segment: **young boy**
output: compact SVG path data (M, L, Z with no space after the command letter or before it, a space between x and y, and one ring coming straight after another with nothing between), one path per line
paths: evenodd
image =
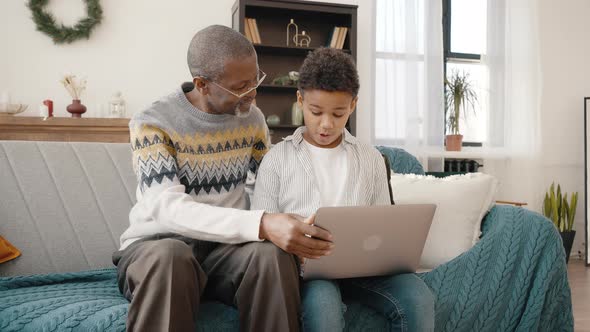
M303 108L305 125L271 149L262 162L256 183L252 209L263 209L270 213L276 212L295 213L304 216L312 216L319 207L333 206L384 205L391 203L383 158L376 149L359 141L346 130L345 126L357 103L359 86L358 74L352 57L336 49L322 48L309 54L301 67L297 98L299 105ZM302 285L303 326L306 331L342 331L344 327L344 312L346 308L342 301L342 296L359 301L387 317L390 331L434 331L434 302L432 293L422 280L413 274L394 276L330 280L307 281ZM336 246L348 245L333 239Z

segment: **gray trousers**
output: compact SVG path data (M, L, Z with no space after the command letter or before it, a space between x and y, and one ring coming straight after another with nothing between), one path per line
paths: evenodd
M195 321L201 298L221 301L238 309L240 321L240 331L299 331L300 296L299 289L298 266L294 256L285 252L270 242L254 242L232 245L196 240L173 234L161 234L137 241L122 251L118 251L113 254L113 262L117 266L119 290L130 302L127 323L127 331L195 331Z

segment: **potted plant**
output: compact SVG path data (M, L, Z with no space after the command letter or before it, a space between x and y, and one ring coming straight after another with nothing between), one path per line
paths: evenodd
M447 134L445 139L446 151L460 151L462 146L463 135L460 134L460 119L462 115L465 120L465 113L471 108L475 114L475 106L477 99L475 88L469 78L469 74L465 72L452 71L450 78L445 79L445 117L447 121Z
M571 199L568 203L567 193L562 196L560 185L558 184L556 194L554 184L553 182L544 198L543 210L543 214L552 221L559 231L561 236L566 254L566 263L568 262L576 232L573 228L575 217L578 198L578 193L576 192L571 195Z

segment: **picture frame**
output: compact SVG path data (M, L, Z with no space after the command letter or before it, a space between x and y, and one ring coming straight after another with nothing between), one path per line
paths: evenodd
M585 204L585 236L584 240L585 244L585 262L586 266L590 266L590 256L588 243L590 239L590 227L589 216L590 198L588 194L590 185L590 164L588 159L590 156L590 113L590 97L585 97L584 100L584 159L585 166L584 169L585 193L584 200Z

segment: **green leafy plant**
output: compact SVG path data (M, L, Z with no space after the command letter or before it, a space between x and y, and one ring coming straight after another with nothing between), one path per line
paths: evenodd
M545 195L543 207L543 214L553 222L560 232L568 232L572 231L575 217L578 199L578 192L572 193L571 199L568 203L568 194L562 195L560 184L557 185L557 192L555 192L555 185L553 182Z
M299 78L299 72L295 71L290 71L287 75L281 76L274 79L274 80L270 83L274 85L285 86L296 86L298 82Z
M476 110L475 106L478 101L476 92L467 72L459 71L452 71L450 78L445 79L445 116L447 120L447 134L452 134L456 135L460 134L459 121L461 116L463 116L465 120L465 114L470 108L475 114Z

